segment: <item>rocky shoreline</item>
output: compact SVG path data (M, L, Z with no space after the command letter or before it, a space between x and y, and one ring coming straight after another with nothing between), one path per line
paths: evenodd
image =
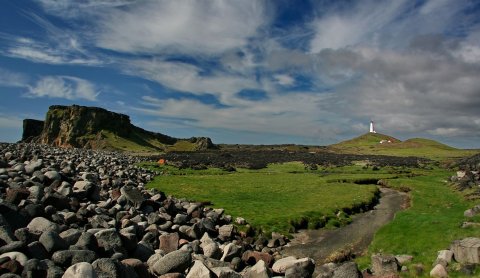
M157 174L153 171L135 166L143 159L118 153L76 149L59 149L43 145L25 144L0 144L0 277L212 277L271 277L275 275L289 277L311 277L314 270L314 261L308 258L281 258L278 252L287 241L284 236L273 234L271 239L250 237L238 231L233 223L246 224L240 219L233 219L221 209L210 209L201 204L173 198L153 189L146 189L144 185Z

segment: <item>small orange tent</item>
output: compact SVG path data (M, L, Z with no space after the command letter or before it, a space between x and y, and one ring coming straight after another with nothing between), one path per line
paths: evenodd
M165 163L165 159L162 158L158 160L158 164L160 165L164 165Z

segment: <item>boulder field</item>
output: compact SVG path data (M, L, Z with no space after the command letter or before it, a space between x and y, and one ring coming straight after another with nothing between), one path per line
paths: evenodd
M135 166L143 159L119 153L76 149L65 149L33 144L0 144L0 277L184 277L311 277L315 266L311 258L282 258L279 252L288 240L281 235L273 234L271 240L262 236L254 238L237 230L238 225L245 225L244 219L234 219L222 209L207 208L202 204L174 198L154 189L146 189L145 185L157 174L153 171Z

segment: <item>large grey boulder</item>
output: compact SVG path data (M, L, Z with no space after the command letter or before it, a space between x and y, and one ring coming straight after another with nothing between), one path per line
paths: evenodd
M452 243L450 250L452 250L454 254L454 257L457 262L464 263L472 263L476 264L480 263L480 238L469 237L461 240L457 240Z
M27 226L27 227L31 233L40 234L41 234L48 231L54 231L58 233L60 229L59 228L58 224L55 223L43 217L34 217L30 222Z
M182 272L186 270L190 266L192 259L191 254L186 251L178 250L170 253L162 257L154 264L152 268L153 272L157 274L157 275L161 275L172 272Z

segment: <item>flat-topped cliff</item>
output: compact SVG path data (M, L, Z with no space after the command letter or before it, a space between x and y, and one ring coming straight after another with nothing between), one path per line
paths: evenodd
M102 108L79 106L78 105L66 106L54 105L49 108L44 122L30 119L24 121L24 128L22 141L33 142L61 147L69 147L99 149L113 149L131 151L165 151L170 149L175 150L202 150L215 147L209 138L201 137L194 137L187 139L181 139L172 137L164 134L147 131L132 124L128 115L112 112Z

